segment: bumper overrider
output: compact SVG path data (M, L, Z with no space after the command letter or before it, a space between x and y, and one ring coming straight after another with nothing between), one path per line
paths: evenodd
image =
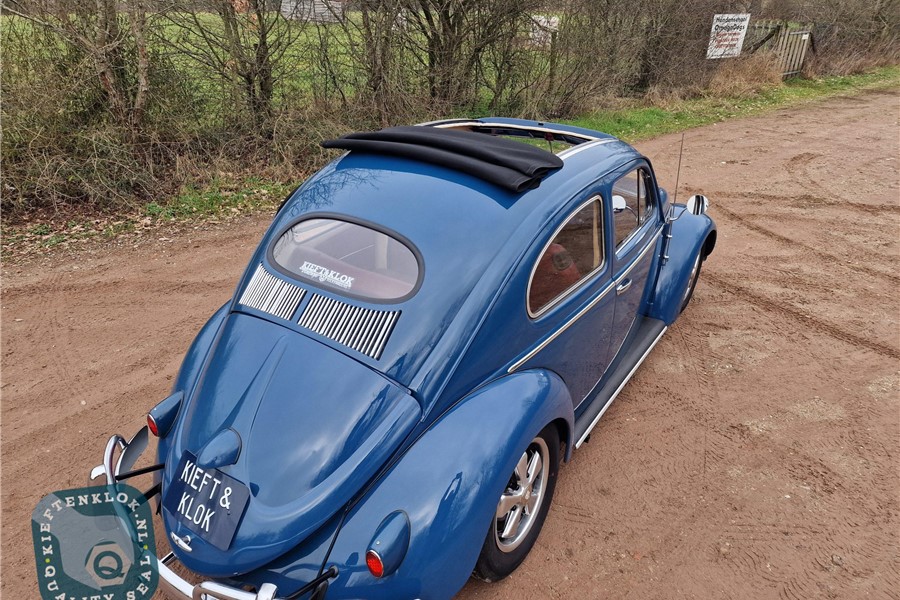
M212 581L205 581L195 584L181 577L171 567L178 562L175 554L171 552L161 558L154 556L152 567L158 571L160 586L166 595L173 600L296 600L310 593L309 600L322 600L327 590L329 581L338 576L338 569L333 566L289 596L279 596L275 584L263 583L255 593ZM108 440L101 464L91 470L90 479L94 480L103 477L106 485L114 486L120 481L162 469L164 465L160 464L138 469L132 468L148 445L148 427L144 427L127 442L121 435L114 435ZM148 500L160 492L159 486L154 486L143 495Z

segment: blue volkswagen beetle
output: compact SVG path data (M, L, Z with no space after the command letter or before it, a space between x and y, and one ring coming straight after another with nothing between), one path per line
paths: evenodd
M229 301L204 326L189 349L171 395L149 412L148 428L158 438L156 466L132 469L148 440L147 427L129 441L114 435L93 475L116 481L153 470L160 514L172 552L158 561L162 584L171 598L253 600L448 599L472 576L497 581L517 569L535 543L551 504L560 462L588 439L591 429L690 300L703 263L717 241L706 198L695 195L684 205L670 203L646 157L611 135L564 125L491 118L445 121L352 134L322 144L345 152L286 198Z

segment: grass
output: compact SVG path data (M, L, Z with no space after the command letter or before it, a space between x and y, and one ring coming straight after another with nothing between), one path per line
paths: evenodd
M193 186L186 186L178 196L163 205L153 201L143 206L143 216L150 219L168 221L215 217L223 214L248 212L264 207L269 207L278 202L291 190L291 186L280 183L251 178L242 182L235 183L217 179L204 189L199 189Z
M882 89L900 86L900 66L892 66L878 69L864 74L816 79L795 78L751 96L734 98L722 97L693 99L677 102L665 107L638 107L620 110L598 111L567 122L573 125L606 132L627 141L634 141L680 131L730 119L764 113L776 109L846 93L856 93L873 89Z

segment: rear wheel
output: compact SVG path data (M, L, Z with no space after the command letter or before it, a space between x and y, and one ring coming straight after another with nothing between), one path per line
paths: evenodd
M558 473L560 445L559 433L554 425L550 424L539 433L523 452L501 495L474 571L475 576L486 581L496 581L509 575L521 564L535 543L550 507Z

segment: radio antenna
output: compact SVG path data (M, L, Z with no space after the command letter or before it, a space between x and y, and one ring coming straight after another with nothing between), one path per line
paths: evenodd
M686 135L682 132L681 138L681 142L678 161L678 165L676 175L676 181L673 200L671 204L676 204L678 191L680 176L680 172L682 161L683 150L684 142L684 136Z

